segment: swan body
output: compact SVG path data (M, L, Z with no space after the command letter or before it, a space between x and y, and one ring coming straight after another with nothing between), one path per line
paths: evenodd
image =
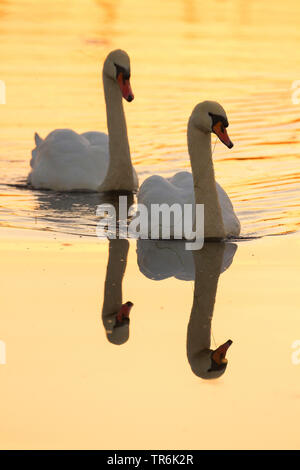
M59 129L50 133L45 140L36 137L37 147L33 150L31 164L32 170L28 178L28 182L35 188L50 189L60 191L85 190L97 191L101 178L106 175L108 169L109 161L108 135L94 132L79 135L71 129Z
M69 129L58 129L53 131L43 140L36 132L35 137L36 146L33 150L30 164L32 169L28 176L28 183L35 188L48 189L60 191L88 190L93 191L108 191L119 190L136 191L138 187L138 178L131 162L125 117L122 102L122 96L128 101L133 101L133 95L129 84L130 70L129 56L123 51L117 50L110 53L104 62L103 71L103 81L106 105L108 131L109 137L106 133L92 131L79 134Z
M161 204L165 203L170 206L175 203L180 204L182 208L184 204L199 204L204 204L205 224L205 238L216 238L237 237L240 232L240 223L235 213L229 197L223 188L215 181L211 149L211 134L214 122L218 118L226 122L227 118L224 109L216 102L205 102L196 106L189 121L188 130L188 144L193 173L182 171L169 178L165 178L155 175L146 179L141 186L138 195L138 202L145 205L148 209L148 213L151 214L151 204ZM171 219L170 224L171 237L174 232L174 227L177 222ZM229 143L233 146L228 137L226 133ZM214 116L214 121L210 116Z

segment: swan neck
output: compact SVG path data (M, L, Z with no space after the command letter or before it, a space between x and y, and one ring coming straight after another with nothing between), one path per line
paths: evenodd
M225 230L217 190L212 157L211 142L211 134L203 132L198 129L189 120L188 129L188 147L193 176L195 201L196 204L204 204L204 234L205 238L225 238Z
M107 123L109 138L109 165L106 177L100 187L100 191L121 190L134 190L133 171L131 160L127 129L122 100L122 96L118 83L103 74L103 82L106 106Z

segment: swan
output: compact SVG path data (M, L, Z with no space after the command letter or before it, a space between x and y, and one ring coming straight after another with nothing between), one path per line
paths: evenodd
M30 164L32 168L28 176L28 184L35 188L56 190L61 191L86 190L105 192L110 191L136 191L138 187L138 178L131 161L127 130L122 101L122 96L130 103L134 98L130 84L130 60L128 54L121 50L114 50L108 54L103 66L103 83L105 96L108 132L109 138L105 133L97 132L87 132L79 134L69 129L59 129L52 131L44 140L35 132L35 142L36 146L33 150Z
M232 148L233 144L227 135L228 120L224 109L219 103L212 101L205 101L196 105L189 119L187 130L188 149L192 168L192 174L185 171L179 172L169 178L154 175L146 179L141 186L138 195L138 203L146 206L148 210L150 228L151 204L160 204L165 203L170 206L175 203L181 204L182 208L184 204L204 204L204 237L222 239L232 237L237 237L240 233L240 223L234 211L231 201L224 189L215 181L211 145L211 133L215 133L228 148ZM174 233L174 221L170 220L170 227L171 238ZM159 222L159 233L161 233L161 222Z

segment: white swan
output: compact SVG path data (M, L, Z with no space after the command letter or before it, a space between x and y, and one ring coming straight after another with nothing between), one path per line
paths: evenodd
M36 148L32 152L32 158L30 164L32 169L28 177L28 183L36 188L49 189L61 191L83 190L102 191L100 192L117 190L136 191L138 187L138 179L131 162L126 123L122 101L122 96L130 103L134 98L130 85L130 61L127 53L121 50L115 50L108 55L103 66L103 83L106 103L107 123L109 138L106 134L99 132L87 132L80 135L69 129L58 129L53 131L44 140L35 133Z
M187 133L188 147L192 169L192 174L188 172L179 172L169 179L156 175L147 178L142 185L138 194L138 203L146 205L150 214L151 204L159 204L166 203L170 205L177 203L183 207L184 204L194 204L195 199L197 204L204 204L204 238L216 238L237 237L240 232L240 223L235 213L231 202L226 192L215 180L211 147L211 132L215 133L227 147L232 149L233 145L227 134L228 120L222 105L212 101L205 101L195 106L189 120ZM170 231L172 236L174 232L174 222L171 221ZM149 217L149 228L150 226L150 215ZM161 225L159 229L161 234Z

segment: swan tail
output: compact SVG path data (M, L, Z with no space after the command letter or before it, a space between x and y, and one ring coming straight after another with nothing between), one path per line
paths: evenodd
M35 132L34 137L35 143L37 147L43 142L43 140L39 135L37 132Z
M32 151L31 154L30 166L33 168L34 168L35 162L37 155L37 150L39 146L42 142L43 144L43 139L39 136L37 132L35 132L34 137L34 139L36 146Z

